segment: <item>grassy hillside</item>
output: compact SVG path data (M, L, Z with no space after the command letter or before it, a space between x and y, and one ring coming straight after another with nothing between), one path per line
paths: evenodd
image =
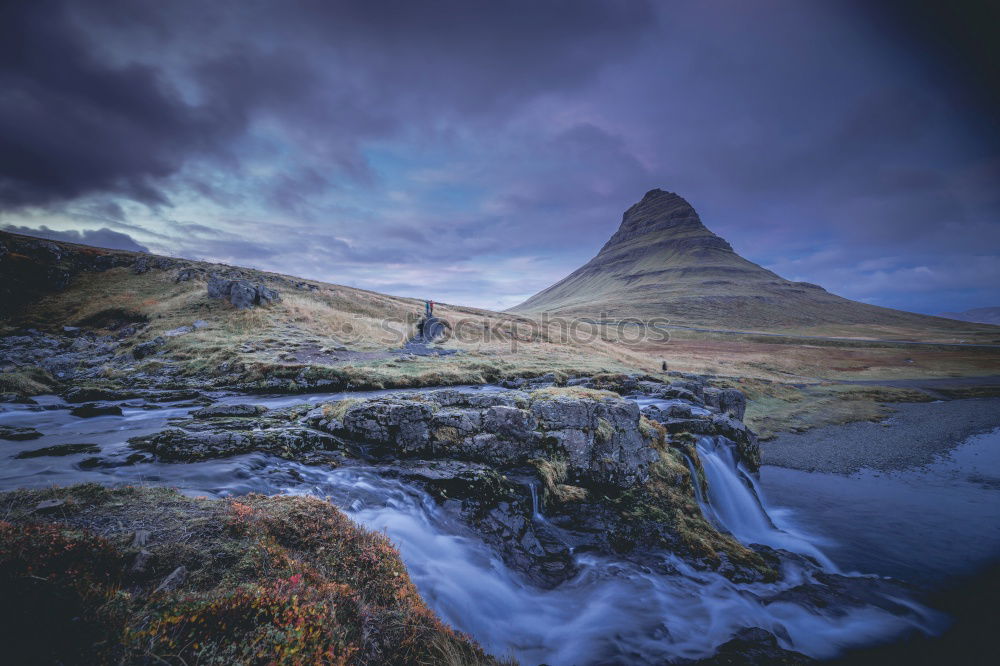
M176 381L195 387L239 387L274 378L335 378L335 387L362 389L492 382L515 376L594 374L601 371L659 373L664 371L714 376L720 383L738 386L751 395L751 422L766 433L882 416L884 402L925 398L927 394L899 394L897 390L847 392L833 381L914 382L916 390L924 379L1000 376L1000 349L981 347L914 346L893 343L837 341L670 330L669 338L634 340L635 330L608 325L579 327L574 337L557 322L542 323L538 318L439 303L435 313L450 323L453 335L431 349L458 352L451 355L414 356L395 352L415 329L422 301L238 267L94 248L0 233L0 275L7 284L18 284L18 298L5 298L0 309L0 341L33 328L64 337L63 327L77 327L96 336L116 336L132 324L136 334L123 338L111 357L87 383L115 389L170 370ZM234 276L278 290L281 300L248 310L239 310L225 300L208 296L207 282L211 274ZM65 383L16 355L0 372L0 391L30 395L65 390ZM886 338L933 337L939 333L885 327L878 329ZM960 338L1000 344L994 328L982 327L983 331ZM156 354L135 360L136 347L162 338ZM958 387L948 395L954 397L993 389ZM852 329L832 326L821 330L828 335L847 335ZM168 334L196 322L205 324L180 336Z
M287 375L302 368L335 370L356 376L359 387L495 381L503 376L557 371L586 373L640 369L651 362L600 339L580 345L560 338L523 317L439 303L434 313L452 325L452 335L434 347L459 352L449 356L410 356L394 354L413 333L424 306L422 301L243 268L59 243L0 233L0 243L7 247L6 256L0 256L0 271L22 279L22 293L29 290L31 296L0 310L0 335L30 328L60 333L66 325L105 334L127 323L136 323L140 331L122 346L123 356L138 345L163 336L165 358L180 364L187 375L210 375L239 362L250 378L267 372ZM207 280L214 274L244 279L279 291L280 301L240 311L223 299L208 297ZM54 271L66 272L65 284L54 287L38 276ZM191 332L171 337L168 332L201 321L205 325ZM38 246L57 249L59 259L38 250Z

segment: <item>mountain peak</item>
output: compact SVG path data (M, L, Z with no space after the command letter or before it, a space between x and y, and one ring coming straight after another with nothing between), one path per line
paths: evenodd
M619 228L594 258L560 281L510 309L514 312L533 313L547 312L563 316L607 319L645 317L667 319L676 324L740 330L768 330L827 325L927 326L931 320L924 316L882 308L841 298L814 284L790 281L738 255L726 241L706 228L690 203L676 193L653 188L624 213Z
M789 321L821 321L839 316L843 319L872 318L872 308L837 297L814 285L789 281L738 255L728 242L705 227L692 205L679 194L654 188L624 212L620 226L594 258L562 280L511 310L523 312L542 311L578 315L664 316L680 322L715 323L730 318L730 325L766 326Z
M632 244L639 240L645 245L660 245L667 242L675 242L686 238L686 245L692 245L693 239L700 238L702 242L725 251L732 251L728 243L708 230L702 223L699 216L690 203L678 194L658 189L653 189L646 193L642 200L632 206L624 213L620 227L601 250L601 254L623 244Z

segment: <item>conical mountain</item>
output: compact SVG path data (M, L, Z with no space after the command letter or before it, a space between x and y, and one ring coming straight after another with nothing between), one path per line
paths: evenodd
M546 313L593 318L660 317L670 319L672 323L735 329L770 330L829 324L890 326L943 325L940 319L859 303L832 294L817 285L790 281L738 255L727 241L707 229L692 206L683 197L655 188L625 212L619 229L592 260L563 279L510 310L519 313Z

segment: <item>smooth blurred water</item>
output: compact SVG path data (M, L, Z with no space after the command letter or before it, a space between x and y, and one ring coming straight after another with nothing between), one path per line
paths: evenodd
M764 494L752 475L736 461L734 447L724 437L700 437L696 445L708 486L707 496L699 498L704 516L717 526L729 532L743 543L755 543L810 556L830 571L837 571L833 563L818 547L822 540L808 533L793 520L793 512L777 507L770 507Z
M830 657L850 646L885 639L911 630L934 631L942 626L942 617L915 606L913 612L897 615L874 608L832 609L821 615L790 602L766 603L766 598L808 580L809 572L788 565L780 583L735 584L717 573L696 570L680 559L666 553L657 571L619 560L590 556L578 557L581 574L553 590L537 589L509 570L482 541L469 533L421 491L400 482L380 478L372 470L312 470L302 469L302 480L285 491L327 495L360 523L386 532L398 546L412 578L429 604L445 621L473 636L495 655L511 654L526 664L661 663L665 660L705 657L744 626L762 627L774 633L784 646L818 657Z
M795 519L823 538L825 553L843 569L892 576L922 586L938 586L952 577L970 573L1000 558L1000 428L992 432L971 437L932 464L918 469L887 473L866 470L852 476L808 472L768 466L761 469L760 484L773 503L795 509Z

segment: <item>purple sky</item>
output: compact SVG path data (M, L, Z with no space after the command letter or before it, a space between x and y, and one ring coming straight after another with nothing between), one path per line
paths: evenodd
M80 3L43 0L0 6L0 227L75 241L247 265L398 294L500 309L515 304L587 262L617 228L624 210L654 186L680 193L695 206L705 223L743 255L790 279L818 283L841 296L928 313L1000 304L1000 68L996 48L1000 12L989 2L952 3L772 0L675 2L455 2L201 1Z

